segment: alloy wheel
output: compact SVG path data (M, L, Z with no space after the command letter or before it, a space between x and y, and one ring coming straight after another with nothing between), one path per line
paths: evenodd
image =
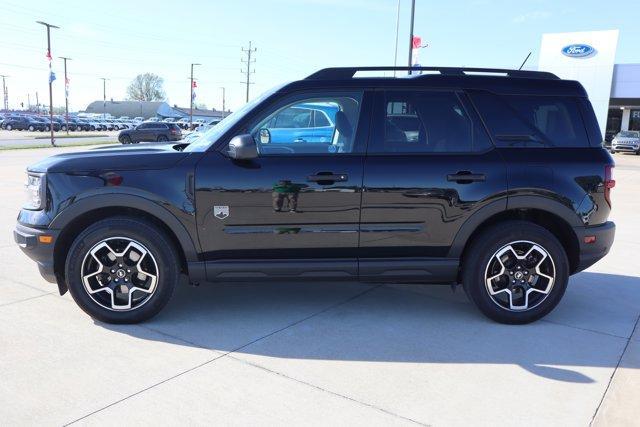
M86 292L93 301L102 307L114 311L131 311L140 307L149 301L156 291L159 278L159 272L158 265L153 255L144 245L137 241L126 237L111 237L103 240L94 245L84 258L81 268L82 283Z
M542 245L529 241L522 240L509 243L503 246L494 253L490 259L485 270L485 286L488 293L493 302L502 308L511 311L525 311L533 309L542 303L549 295L555 283L556 269L552 258L547 250Z

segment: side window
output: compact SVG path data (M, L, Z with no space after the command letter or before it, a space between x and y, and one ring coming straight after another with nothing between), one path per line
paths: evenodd
M249 127L250 133L256 142L260 155L324 154L337 155L353 152L362 96L362 92L347 92L336 95L296 96L297 100L285 102L260 118Z
M546 145L560 147L581 147L590 145L578 103L571 97L550 96L498 95L487 92L478 91L470 93L473 101L484 119L498 146L507 147L540 147Z
M375 140L369 152L376 153L429 153L468 152L472 151L474 128L473 123L460 99L454 92L404 91L387 91L385 95L383 116L384 124L384 136Z

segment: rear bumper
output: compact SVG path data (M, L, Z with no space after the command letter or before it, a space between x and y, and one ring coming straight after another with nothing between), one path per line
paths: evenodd
M575 227L574 230L579 242L579 261L577 267L573 273L579 272L591 266L604 257L609 251L613 243L615 235L615 224L612 222L607 222L598 226ZM585 243L585 237L594 235L595 239L594 243Z
M57 283L54 268L54 245L59 234L59 230L41 229L33 228L17 224L13 233L15 242L26 255L37 263L41 276L49 282ZM53 237L51 243L41 243L39 237L45 235Z

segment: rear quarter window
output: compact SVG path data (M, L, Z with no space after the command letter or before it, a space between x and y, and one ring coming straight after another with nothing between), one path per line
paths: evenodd
M589 147L590 143L585 127L578 100L571 97L556 96L498 95L486 92L477 91L469 94L478 109L494 139L497 146L508 147L533 147L537 146L570 147Z

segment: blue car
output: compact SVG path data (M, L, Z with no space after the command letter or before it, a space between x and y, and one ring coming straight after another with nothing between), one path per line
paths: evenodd
M335 116L340 107L333 103L317 102L319 103L311 103L297 104L284 109L270 119L269 121L263 128L268 129L270 133L270 144L310 143L321 144L331 144L334 135L335 127Z

